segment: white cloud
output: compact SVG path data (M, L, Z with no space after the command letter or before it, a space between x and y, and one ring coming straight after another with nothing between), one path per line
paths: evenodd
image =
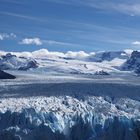
M121 13L127 14L131 16L140 15L140 3L135 3L129 4L125 3L127 4L123 3L124 4L118 4L115 6L114 4L112 8L115 8L113 9L119 12L123 12Z
M84 4L86 6L87 6L103 10L108 11L115 11L121 13L126 14L131 16L140 15L140 2L138 0L128 1L112 1L106 0L108 1L100 0L101 1L95 0L87 0L86 4L85 2L81 3Z
M51 58L56 57L54 58L59 57L64 57L68 58L77 59L81 60L87 58L90 54L83 52L85 51L81 51L75 52L69 51L65 53L61 52L53 52L49 51L46 49L42 49L32 52L31 53L33 57L44 57Z
M35 57L46 57L50 58L55 57L65 57L65 54L61 52L50 52L46 49L42 49L32 52L32 56Z
M85 51L74 52L70 51L65 53L61 52L53 52L49 51L46 49L39 49L41 50L37 50L32 52L28 52L12 53L18 55L18 56L31 57L37 58L40 57L54 58L61 57L76 59L81 60L85 59L91 55L93 53L89 54L84 52Z
M39 38L35 37L36 38L25 38L20 41L19 44L26 45L34 45L39 46L43 44L45 45L54 46L52 45L59 46L73 46L78 44L76 44L65 42L58 41L52 40L43 40Z
M3 35L0 34L0 40L3 40L4 39Z
M9 33L0 33L0 40L11 39L16 38L16 35L13 33L7 34Z
M43 40L43 44L44 43L47 45L59 45L66 46L73 45L73 44L65 42L63 42L52 40Z
M20 18L29 20L33 20L38 21L39 19L35 17L25 15L14 13L7 12L1 11L0 10L0 14L4 15L9 16Z
M128 1L126 0L127 1L115 0L117 1L113 0L115 1L105 0L85 0L87 1L83 0L68 0L70 1L66 3L65 0L47 0L49 1L56 2L62 4L66 4L81 5L92 7L98 9L104 10L107 11L116 11L121 13L130 15L131 16L140 15L140 1L138 0L131 0L133 1L129 0Z
M42 49L32 52L32 55L35 57L44 57L48 55L49 53L47 49Z
M139 0L127 1L115 1L105 0L107 1L102 0L98 1L100 0L87 0L86 4L84 1L83 4L94 8L95 8L107 11L115 11L121 13L126 14L131 16L140 15L140 2Z
M89 56L89 54L88 54L83 51L75 52L70 51L66 53L65 56L65 57L69 58L78 59L83 59Z
M36 46L42 45L42 42L40 38L24 38L20 43L20 44L31 45L38 45Z
M39 58L45 58L49 59L62 57L65 58L70 58L78 60L86 60L90 58L94 58L96 54L96 53L100 53L102 52L93 52L87 53L83 51L73 52L74 51L69 51L65 53L61 52L53 52L49 51L46 49L39 49L41 50L37 50L32 52L9 52L11 53L17 55L18 57L20 56L24 57ZM132 55L130 54L134 51L133 50L127 49L123 51L125 52L129 55ZM8 54L8 52L0 51L0 56L3 55L5 55L7 52Z
M135 41L131 43L133 44L131 45L140 45L140 41Z
M0 50L0 56L5 55L7 52Z

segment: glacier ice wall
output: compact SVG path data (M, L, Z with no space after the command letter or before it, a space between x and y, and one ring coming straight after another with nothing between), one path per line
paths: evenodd
M68 96L61 96L55 97L53 96L49 97L45 97L44 96L40 97L18 98L18 100L15 98L6 98L0 99L0 140L140 140L140 102L127 98L117 98L112 100L108 97L100 97L92 96L80 99Z

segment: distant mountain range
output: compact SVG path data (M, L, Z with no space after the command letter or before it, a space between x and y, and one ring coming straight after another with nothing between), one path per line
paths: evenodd
M4 52L0 52L0 70L32 70L30 69L35 70L46 72L69 73L67 74L92 74L99 75L104 73L108 74L113 72L130 71L134 72L139 75L140 71L140 52L136 51L113 51L105 52L107 51L102 52L98 52L94 53L94 52L90 53L80 52L69 52L65 53L55 52L50 52L44 49L33 52L24 52L18 53L14 52L10 53Z

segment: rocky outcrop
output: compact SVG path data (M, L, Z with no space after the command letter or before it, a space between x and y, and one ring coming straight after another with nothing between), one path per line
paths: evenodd
M16 77L10 74L0 70L0 79L15 79Z
M111 75L107 72L102 70L100 71L95 72L94 76L95 75Z
M123 66L123 70L128 70L133 71L138 74L140 74L140 52L136 51L133 51L130 58L125 62Z
M38 66L36 61L34 60L32 60L28 62L27 65L19 67L18 71L19 70L29 70L31 68L37 68Z

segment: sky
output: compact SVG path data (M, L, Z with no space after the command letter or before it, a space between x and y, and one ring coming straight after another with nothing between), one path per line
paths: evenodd
M83 51L88 52L95 51L112 50L112 51L128 49L139 50L140 48L140 0L0 0L0 50L7 51L33 51L38 50L43 48L52 51L59 51L63 52L72 51Z

